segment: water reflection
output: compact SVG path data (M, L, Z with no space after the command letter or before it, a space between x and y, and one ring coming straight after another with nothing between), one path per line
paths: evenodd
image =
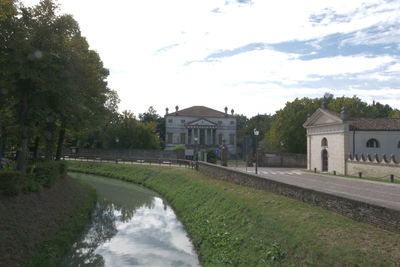
M62 266L199 266L197 257L183 227L176 217L172 209L152 192L135 185L90 175L74 174L73 176L86 181L96 188L98 195L98 202L92 216L92 223L80 240L75 243L70 253L63 262Z

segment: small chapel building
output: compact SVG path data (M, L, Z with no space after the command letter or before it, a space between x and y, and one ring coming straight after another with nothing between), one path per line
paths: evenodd
M167 107L165 118L166 124L166 132L165 149L170 150L179 145L185 145L187 151L213 148L217 149L223 145L228 148L229 154L236 154L236 121L233 108L230 115L228 112L228 108L226 106L224 112L219 111L203 106L194 106L180 110L178 106L175 107L175 112L170 113Z
M307 169L314 171L336 173L346 175L354 175L355 167L351 163L353 159L362 160L363 168L356 170L368 170L367 168L374 168L382 166L382 163L397 165L398 160L400 160L400 118L350 118L343 108L340 114L328 109L326 103L323 103L322 107L316 110L307 120L302 126L306 128L307 134ZM372 165L365 167L367 162L376 164Z

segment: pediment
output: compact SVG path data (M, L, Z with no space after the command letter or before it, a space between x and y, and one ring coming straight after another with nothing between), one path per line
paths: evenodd
M311 115L303 125L305 128L317 126L322 126L335 124L339 124L343 123L343 120L338 116L332 112L328 110L318 109L315 113Z
M197 119L197 120L190 122L186 125L190 128L191 127L200 127L213 128L218 126L214 123L206 119Z

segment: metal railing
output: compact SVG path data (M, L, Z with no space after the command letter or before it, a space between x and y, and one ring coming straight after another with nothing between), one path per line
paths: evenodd
M175 167L192 168L196 168L196 163L197 162L183 159L147 158L120 157L105 156L101 157L97 155L64 155L62 158L63 160L72 161L98 162L105 162L119 164L126 164L135 165L133 164L142 165L153 165Z

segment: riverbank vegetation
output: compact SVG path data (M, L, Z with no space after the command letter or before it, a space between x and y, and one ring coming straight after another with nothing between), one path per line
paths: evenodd
M94 190L88 186L68 177L65 177L55 182L50 188L45 187L39 192L28 193L15 196L0 196L0 266L56 266L62 255L69 249L77 235L84 229L90 217L90 214L96 202L96 194Z
M397 266L400 261L400 234L385 231L350 219L315 206L310 205L278 195L209 178L191 169L160 167L156 166L151 167L132 165L80 162L71 162L70 170L108 176L142 184L162 194L174 208L179 218L185 226L204 266L296 266L300 265L321 266Z
M12 166L7 168L6 170L0 170L0 195L9 195L7 196L17 195L23 192L36 192L41 191L43 187L50 187L66 175L67 167L66 162L58 161L46 161L40 162L40 161L29 164L26 172L16 171Z

